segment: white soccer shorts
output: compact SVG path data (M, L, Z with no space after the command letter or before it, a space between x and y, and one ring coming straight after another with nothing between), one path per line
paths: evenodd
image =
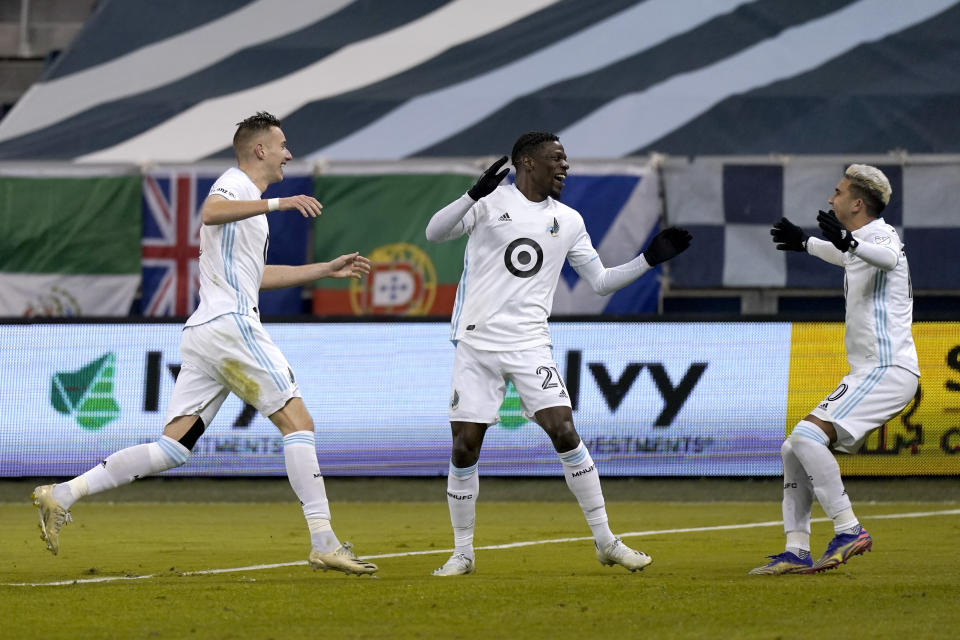
M862 371L852 372L844 376L837 388L809 413L816 417L835 424L838 439L832 448L841 452L854 453L859 450L867 436L901 412L913 398L918 386L918 376L900 366L887 366Z
M449 414L450 420L492 425L499 421L498 413L504 399L507 380L512 381L520 397L523 415L530 420L538 410L556 406L571 406L570 399L549 345L518 351L489 351L474 349L460 340L456 349Z
M181 366L169 405L165 425L178 416L197 415L203 419L204 425L209 426L228 394L233 392L245 402L255 407L266 417L283 408L291 398L302 396L288 362L257 319L235 314L225 314L201 325L184 327L180 346Z

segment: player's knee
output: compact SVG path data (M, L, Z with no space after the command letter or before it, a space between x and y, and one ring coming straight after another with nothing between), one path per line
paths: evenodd
M802 419L794 428L787 440L793 446L802 446L812 442L820 444L824 446L828 446L830 442L830 438L820 427L813 423Z
M580 442L580 438L571 420L563 420L555 424L545 428L553 443L555 450L559 452L564 452L569 451L577 447Z
M453 443L451 455L451 460L454 465L459 468L465 468L473 465L479 460L480 446L480 442L474 442L462 437L460 438L455 438Z
M188 449L186 456L182 458L172 459L170 463L164 470L180 467L185 465L191 453Z
M191 455L191 450L179 441L168 436L164 435L149 448L150 454L150 468L149 473L153 474L184 465Z
M780 450L782 459L786 459L788 456L792 455L792 444L789 437L783 441Z

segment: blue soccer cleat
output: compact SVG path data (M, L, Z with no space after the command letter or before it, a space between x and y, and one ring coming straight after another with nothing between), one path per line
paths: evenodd
M872 538L866 530L862 528L858 534L837 534L829 543L827 549L818 561L814 564L808 573L815 573L835 568L855 555L860 555L872 549Z
M812 557L800 558L791 552L785 551L785 552L768 557L772 560L765 565L753 569L748 572L748 575L777 575L801 573L806 573L810 571L813 565Z

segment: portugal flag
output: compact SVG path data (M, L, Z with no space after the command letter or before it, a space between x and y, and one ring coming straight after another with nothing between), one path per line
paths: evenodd
M327 261L341 254L358 251L373 262L370 276L361 280L349 279L323 279L314 284L313 310L316 315L339 315L450 316L462 267L466 236L453 241L437 244L426 241L425 229L432 215L441 208L462 195L474 182L479 171L468 174L438 173L355 175L325 175L315 179L315 195L324 207L322 216L313 226L313 260Z

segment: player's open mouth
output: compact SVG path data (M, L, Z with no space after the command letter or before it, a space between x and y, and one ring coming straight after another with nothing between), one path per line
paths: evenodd
M563 186L564 182L566 178L566 174L556 174L554 177L554 182L561 186Z

